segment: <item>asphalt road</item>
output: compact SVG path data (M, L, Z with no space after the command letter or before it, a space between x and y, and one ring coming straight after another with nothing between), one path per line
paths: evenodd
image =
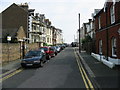
M75 56L74 51L72 47L67 47L66 49L61 52L56 56L53 58L47 63L46 62L43 68L34 68L24 69L18 73L7 79L2 82L2 88L85 88L85 85L83 79L79 70L77 62Z

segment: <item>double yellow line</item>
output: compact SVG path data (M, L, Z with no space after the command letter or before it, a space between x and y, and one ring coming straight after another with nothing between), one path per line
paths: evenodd
M74 52L78 66L82 77L86 88L88 90L92 89L90 90L94 90L94 88L92 84L85 71L80 61L79 60L78 55L77 57L76 53L74 48Z
M17 70L12 70L7 72L0 75L0 83L5 80L9 78L22 71L24 69L19 69ZM8 75L7 76L7 74L8 74Z

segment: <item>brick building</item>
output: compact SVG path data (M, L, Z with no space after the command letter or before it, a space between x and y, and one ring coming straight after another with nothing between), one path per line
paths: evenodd
M118 2L106 2L104 8L99 11L99 13L94 16L95 20L95 24L96 40L96 54L102 54L102 55L107 57L108 60L112 58L112 60L117 60L116 64L119 64L120 62L120 1Z
M6 36L5 35L8 35L16 30L13 29L19 30L18 29L22 26L25 32L26 36L27 36L28 31L27 33L28 27L28 12L14 3L2 12L2 28L3 32L2 30L3 34L4 34L2 38L4 39Z

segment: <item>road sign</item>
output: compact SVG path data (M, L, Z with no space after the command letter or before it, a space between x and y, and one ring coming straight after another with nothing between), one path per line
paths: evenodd
M7 36L7 41L11 41L11 36Z

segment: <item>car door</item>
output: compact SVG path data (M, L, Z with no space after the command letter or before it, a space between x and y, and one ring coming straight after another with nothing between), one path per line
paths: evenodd
M46 54L44 50L42 49L41 48L42 59L45 63L46 60Z
M53 55L54 53L54 49L50 47L50 54Z

